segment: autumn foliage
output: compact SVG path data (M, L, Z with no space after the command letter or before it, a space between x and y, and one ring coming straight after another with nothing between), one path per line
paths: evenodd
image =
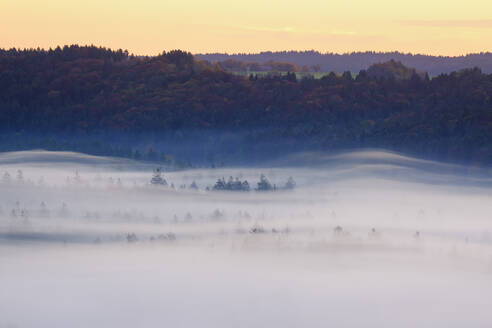
M170 51L154 57L135 57L124 51L93 47L70 46L51 50L0 50L0 128L3 133L26 131L41 133L56 131L65 133L86 134L99 132L134 133L175 131L179 129L210 130L248 130L261 128L272 133L263 135L258 142L264 141L272 136L300 140L316 140L316 147L327 149L350 147L381 147L406 151L424 155L438 155L447 159L471 161L477 163L492 163L492 75L483 74L479 69L468 69L438 76L430 80L425 73L415 71L395 62L372 67L358 73L355 79L349 71L343 74L331 73L320 79L309 78L297 79L294 73L243 77L228 73L223 67L198 60L188 52Z

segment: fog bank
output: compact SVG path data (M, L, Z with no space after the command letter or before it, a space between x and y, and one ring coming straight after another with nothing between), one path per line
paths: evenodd
M489 296L492 291L492 199L491 178L487 171L415 159L380 151L368 151L316 158L316 164L305 155L273 162L267 167L173 170L163 169L162 177L168 185L151 185L154 165L134 161L67 153L37 152L0 153L0 327L145 327L149 326L200 327L486 327L492 325ZM250 182L251 191L214 191L214 183L221 178ZM275 189L271 191L255 191L262 173ZM283 188L290 176L295 180L295 189Z

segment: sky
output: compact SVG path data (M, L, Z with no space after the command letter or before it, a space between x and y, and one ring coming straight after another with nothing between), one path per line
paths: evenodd
M492 51L492 1L488 0L404 0L346 0L342 1L318 0L269 0L228 1L222 0L90 0L80 1L58 0L0 0L0 48L25 48L36 47L47 48L70 44L92 44L105 47L126 49L137 55L154 55L166 50L181 49L197 53L215 52L248 53L270 50L313 50L341 53L355 51L394 51L452 56L483 51Z

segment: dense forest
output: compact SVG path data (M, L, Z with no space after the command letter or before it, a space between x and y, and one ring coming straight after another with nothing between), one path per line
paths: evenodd
M36 147L52 149L66 149L155 160L170 159L169 154L175 155L195 153L194 145L204 151L203 156L212 162L220 158L256 159L301 150L336 150L365 147L380 147L428 157L477 164L492 164L492 75L483 74L477 67L432 77L393 60L375 65L354 75L347 71L342 74L331 73L319 79L307 76L299 80L294 73L244 77L231 74L219 65L211 64L183 51L169 51L153 57L135 57L124 51L93 47L67 46L49 50L0 50L0 150L12 150Z
M330 71L341 72L347 71L357 72L364 69L368 69L372 64L394 60L402 62L406 66L412 67L420 71L425 71L431 76L436 76L443 73L449 73L467 68L478 67L485 73L492 73L492 53L480 53L454 57L444 56L436 56L417 54L409 54L397 52L356 52L343 54L327 53L321 53L317 51L290 51L272 52L271 51L258 53L248 54L227 54L221 53L201 54L197 54L198 58L212 62L210 63L222 62L226 64L232 60L241 62L256 63L256 65L268 65L269 62L284 62L293 64L303 70L330 72Z

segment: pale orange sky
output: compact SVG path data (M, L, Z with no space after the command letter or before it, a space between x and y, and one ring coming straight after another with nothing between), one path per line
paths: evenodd
M341 0L337 1L321 0L247 0L213 0L207 1L187 0L89 0L81 1L59 0L0 0L0 48L51 47L68 44L92 44L115 48L122 48L139 55L154 55L164 50L181 49L193 52L256 52L266 50L305 50L314 49L323 52L342 52L371 50L382 51L398 50L405 52L448 55L457 55L474 52L492 51L492 0L414 0L410 1L386 0Z

